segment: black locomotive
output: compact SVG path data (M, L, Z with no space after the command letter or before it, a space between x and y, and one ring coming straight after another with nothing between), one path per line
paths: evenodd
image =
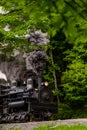
M24 85L20 87L17 86L17 82L13 80L11 86L0 86L0 123L4 123L19 122L23 122L35 120L49 120L52 115L57 113L57 109L58 107L56 101L56 99L54 102L54 98L53 94L47 85L47 82L45 85L43 82L39 88L33 85L33 81L32 78L28 78L27 81L26 85Z

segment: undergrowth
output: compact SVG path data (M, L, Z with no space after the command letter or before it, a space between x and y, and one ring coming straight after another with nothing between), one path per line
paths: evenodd
M87 126L85 125L78 124L76 125L59 125L55 127L56 126L41 126L37 128L34 128L34 130L87 130Z

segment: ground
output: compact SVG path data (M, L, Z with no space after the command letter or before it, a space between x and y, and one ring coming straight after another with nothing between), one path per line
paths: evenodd
M21 123L17 123L7 124L3 124L6 129L7 130L9 129L7 128L21 128L21 130L33 130L33 128L43 125L53 124L52 123L55 125L52 127L55 127L60 124L66 124L70 125L75 124L83 124L87 125L87 119L70 119L68 120L63 120L49 121L35 122Z

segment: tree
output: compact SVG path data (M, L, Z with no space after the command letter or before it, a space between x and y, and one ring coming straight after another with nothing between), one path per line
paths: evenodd
M6 11L7 12L3 14L2 13L0 18L1 32L1 36L2 38L0 40L4 42L9 41L14 41L15 46L20 46L22 46L22 44L27 40L22 39L26 33L31 29L35 29L38 28L43 30L44 31L49 33L49 35L53 37L56 34L57 30L58 32L61 28L64 33L66 37L69 42L79 42L85 40L84 42L87 40L86 35L86 30L87 26L86 19L86 14L87 10L86 8L87 2L83 0L78 1L66 0L57 0L59 1L54 0L48 1L44 0L42 3L42 1L34 0L33 1L29 0L28 3L26 0L22 0L19 2L16 0L12 2L13 1L9 0L6 2L5 0L1 0L0 3L0 4ZM7 32L2 29L9 25L10 31ZM19 42L21 41L21 45L20 44L18 45ZM23 40L25 41L22 42L22 40Z
M76 101L78 106L79 102L80 103L84 104L86 102L87 98L87 93L86 95L87 87L87 64L85 64L81 61L80 60L77 62L75 62L71 64L68 66L68 70L65 72L63 78L62 76L62 81L64 88L66 97L65 95L65 99L70 102L71 105L72 103L72 107Z
M58 67L58 71L57 72L61 71L61 74L59 75L60 79L61 80L62 71L66 70L68 64L70 64L69 70L70 72L71 67L71 63L75 66L75 62L74 64L73 63L76 55L77 53L77 60L79 59L80 53L81 50L79 48L76 54L75 47L76 49L78 48L80 43L82 47L82 43L86 44L87 40L86 33L87 35L87 18L86 20L87 14L87 7L86 9L87 1L85 0L78 0L80 1L72 0L57 0L59 1L53 0L49 1L45 0L43 1L39 0L20 0L22 1L15 0L11 1L11 0L6 1L4 0L0 0L0 4L6 12L0 15L0 38L0 50L5 52L7 54L8 51L11 54L11 50L18 49L22 50L24 52L28 52L30 48L28 41L25 39L25 35L30 33L33 30L41 29L43 32L47 32L51 40L50 47L48 47L48 51L49 49L53 55L53 58L54 64L51 69L49 68L51 74L52 69L56 71ZM64 36L64 37L60 43L58 39L54 38L56 35L56 37L60 37L60 35ZM83 48L82 50L83 58L86 57L86 50L84 54L84 52ZM58 51L61 53L57 53L58 55L54 52L54 50ZM56 72L57 77L58 79L58 75ZM6 32L6 27L8 28L7 30ZM62 82L60 80L60 85L61 83ZM78 60L76 64L78 64ZM64 74L66 75L66 71ZM66 60L66 61L63 60L67 59ZM83 63L82 61L81 64Z

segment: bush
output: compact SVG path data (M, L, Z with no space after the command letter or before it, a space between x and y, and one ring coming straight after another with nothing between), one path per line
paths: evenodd
M72 114L72 110L68 104L63 104L63 103L59 105L58 108L58 119L70 119L71 118L73 113Z
M84 105L84 106L78 109L74 110L73 109L73 113L72 117L73 119L76 118L87 118L87 105Z
M57 119L72 119L83 118L87 118L87 105L82 106L84 107L79 106L79 108L73 108L69 105L71 104L65 104L61 103L58 107L58 112Z

